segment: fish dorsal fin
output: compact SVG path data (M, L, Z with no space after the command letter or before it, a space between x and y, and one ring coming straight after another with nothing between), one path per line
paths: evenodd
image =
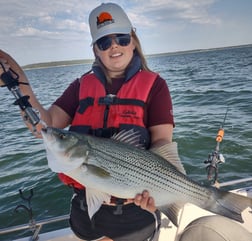
M139 132L137 132L132 129L128 130L123 130L118 133L113 135L111 138L111 139L116 141L121 142L132 145L133 146L144 149L144 145L140 143L140 136L141 136Z
M86 199L88 210L88 214L91 220L93 216L99 209L104 202L109 203L110 203L111 196L109 194L101 192L91 188L86 188Z
M182 163L178 155L177 148L177 143L175 142L171 142L173 143L168 143L158 147L151 148L150 151L162 157L168 161L171 164L179 171L185 174L186 172Z

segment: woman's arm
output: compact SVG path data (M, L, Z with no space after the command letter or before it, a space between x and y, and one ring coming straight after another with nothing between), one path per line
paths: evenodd
M24 84L20 84L19 87L23 95L25 95L29 96L29 101L33 108L39 111L40 117L40 118L46 125L61 128L63 128L70 124L71 119L69 115L67 113L57 106L53 105L47 110L42 106L36 97L30 85L29 86L29 81L27 77L22 69L18 64L11 56L4 52L5 51L0 50L0 60L3 65L4 65L6 72L10 68L16 72L19 76L19 82L22 83L28 83L28 85ZM39 134L41 127L42 129L42 125L40 122L40 124L36 126L37 131ZM3 72L4 72L1 66L0 68L0 77ZM27 126L31 129L33 128L30 124L26 122ZM21 114L24 115L24 113Z
M150 127L149 129L151 137L151 148L165 144L170 143L172 142L173 132L173 124L160 124L162 125L158 125Z

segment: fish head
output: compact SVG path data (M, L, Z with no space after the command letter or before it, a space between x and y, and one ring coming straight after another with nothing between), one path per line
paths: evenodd
M87 160L88 152L88 147L85 140L85 135L81 135L74 132L70 132L65 130L51 127L47 127L41 131L45 147L47 154L48 164L51 169L56 172L66 172L74 169L81 166ZM81 139L81 145L79 144Z
M48 127L43 129L42 130L42 136L45 143L48 148L49 146L49 149L54 149L54 151L64 151L69 150L77 144L79 139L74 134L74 133L66 131L62 129L52 128L53 127Z

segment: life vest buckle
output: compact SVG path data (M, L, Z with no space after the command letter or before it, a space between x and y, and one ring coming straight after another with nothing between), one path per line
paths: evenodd
M101 105L105 105L109 106L114 103L115 103L115 101L116 95L110 94L109 94L104 97L100 97L99 100L99 104Z

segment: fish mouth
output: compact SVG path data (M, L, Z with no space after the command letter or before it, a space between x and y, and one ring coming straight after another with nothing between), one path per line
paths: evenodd
M52 142L50 141L55 141L55 137L54 137L52 128L48 127L44 127L41 129L41 133L44 140L48 141Z
M43 127L41 130L41 132L43 139L46 139L46 135L47 137L49 133L47 132L49 132L47 127Z
M50 131L51 129L52 128L44 127L40 130L43 131L41 132L48 133L49 129Z
M43 139L45 138L46 134L49 134L47 133L48 129L47 127L43 127L41 130L41 132Z
M53 135L53 131L54 133L53 129L55 128L49 127L43 127L41 130L43 136L43 134L46 135Z

